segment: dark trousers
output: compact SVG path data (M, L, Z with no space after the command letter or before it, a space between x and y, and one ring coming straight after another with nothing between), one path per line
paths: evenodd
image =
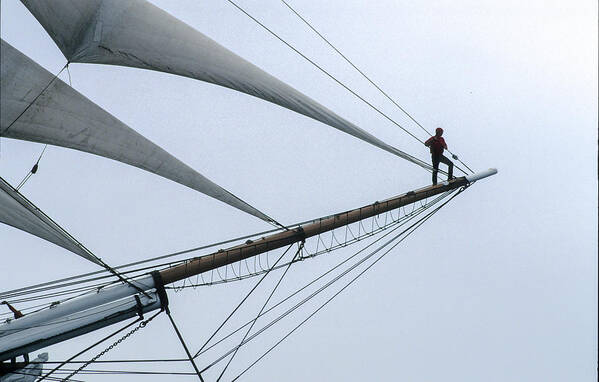
M453 177L453 162L451 162L448 158L441 154L436 155L432 153L432 160L433 168L432 179L433 185L437 185L437 177L439 165L439 163L443 163L447 165L448 167L448 179L454 178Z

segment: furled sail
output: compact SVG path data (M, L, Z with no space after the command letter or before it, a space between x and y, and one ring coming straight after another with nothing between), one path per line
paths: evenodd
M168 153L114 117L63 82L56 78L46 90L43 90L55 77L2 39L1 44L0 120L0 136L67 147L106 157L132 165L172 180L217 199L241 210L267 221L272 221L269 217L203 176ZM27 108L34 101L32 106Z
M255 96L310 117L345 132L425 168L431 168L428 164L380 140L311 99L228 50L206 36L157 7L144 0L86 0L21 0L54 40L69 62L108 64L141 68L171 73L213 83Z
M102 265L89 251L51 219L29 201L2 178L0 176L0 222L22 230L58 245L84 258L97 264Z

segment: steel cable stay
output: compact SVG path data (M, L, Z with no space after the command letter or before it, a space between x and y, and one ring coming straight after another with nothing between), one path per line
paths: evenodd
M24 288L20 288L13 293L7 292L1 295L0 298L5 299L12 299L13 302L24 302L59 296L71 293L78 293L82 291L95 292L107 286L119 282L115 281L108 283L99 283L70 289L65 291L41 294L41 293L69 286L74 286L100 279L113 277L110 274L104 276L94 277L87 280L70 281L66 283L50 286L43 287L29 291ZM345 242L332 248L328 248L319 252L312 252L308 247L300 260L311 257L330 252L332 250L343 247L376 234L383 229L382 227L380 230L363 233L363 236L359 237L352 233L352 239ZM178 262L172 262L120 272L130 279L137 275L128 276L131 273L140 272L158 267L167 267L182 263L181 261ZM190 284L189 287L194 287L206 285L211 285L223 282L228 282L232 280L210 280L210 282L205 282L201 284ZM397 218L394 222L388 224L383 228L386 229L394 225L409 217L408 215ZM263 268L254 274L235 278L235 280L244 279L265 272ZM431 205L439 201L445 195L441 195L429 203ZM29 298L23 298L23 296L37 294L37 296L33 296ZM420 210L416 209L410 212L412 215ZM351 226L346 227L351 233ZM173 287L177 289L181 289L181 287Z
M228 321L246 301L268 275L270 271L267 271L260 279L252 288L241 301L210 336L206 341L200 348L193 358L196 358L197 356L208 344L216 335ZM277 260L277 262L273 265L276 265L287 253L293 245L291 243L283 253ZM201 372L205 371L203 369Z
M380 115L399 128L416 140L424 145L424 141L419 138L404 127L392 118L338 79L314 61L301 52L296 48L273 31L232 0L226 0L232 5L260 26L274 37L280 41L331 79L341 86L360 100ZM432 166L422 160L404 152L400 152L406 157L400 156L400 157L420 166L428 172L432 172ZM465 174L469 174L457 166L454 166ZM447 175L445 171L439 169L439 173ZM401 151L399 150L394 148L394 150Z
M229 366L235 357L241 345L246 339L249 334L257 321L262 314L267 305L286 275L294 261L300 254L305 243L303 242L299 244L298 249L292 259L292 261L290 261L266 300L255 318L253 319L251 324L240 342L240 344L233 353L217 379L217 382L220 381Z
M440 195L438 198L438 200L440 200L446 196L444 195ZM279 265L281 266L276 266L274 267L278 269L280 267L284 266L285 265ZM195 285L189 285L189 287L193 287L191 286L195 287ZM427 206L430 207L430 206L431 205ZM324 250L323 253L325 252ZM432 203L431 204L432 206Z
M330 247L321 248L317 247L323 242L320 238L316 236L316 244L317 248L314 248L314 252L312 252L308 249L307 244L304 247L303 255L294 261L301 261L334 251L345 247L371 237L398 224L403 224L423 211L431 207L447 196L447 194L443 194L426 205L424 205L410 213L410 215L403 217L378 229L371 231L363 232L361 236L355 236L351 239L337 245ZM206 286L240 280L255 276L264 272L262 271L254 271L254 273L244 275L244 276L229 280L213 281L203 284L190 284L182 286L165 287L168 289L172 289L176 291L180 291L187 288L193 288L201 286ZM288 264L281 264L273 269L278 269L286 266ZM332 236L335 231L331 231Z
M57 324L75 321L82 320L99 312L103 312L111 310L111 308L107 308L105 309L99 309L96 313L86 314L81 315L74 318L62 318L58 320L54 320L46 323L33 325L24 326L20 326L20 329L3 329L1 333L9 334L15 331L19 331L25 329L29 329L50 326ZM114 307L127 306L127 301L122 301L112 306Z
M235 238L206 245L175 252L147 259L129 263L112 268L114 269L120 269L151 262L163 259L182 255L231 243L280 231L280 229L272 229L256 233ZM78 275L59 279L52 281L19 288L1 293L0 294L0 299L4 299L11 296L12 294L24 291L27 293L33 289L39 288L66 282L67 281L75 280L108 272L109 271L105 269ZM316 221L316 218L287 226L290 227L294 227ZM93 280L104 278L113 277L110 275L106 276L102 276ZM156 266L150 266L142 269L152 269ZM319 219L325 219L330 217L330 215ZM67 285L74 285L78 283L76 282L72 284ZM171 263L166 263L164 265L173 264Z
M328 270L288 296L275 304L257 317L263 316L301 292L307 288L350 261L364 251L391 234L401 227L395 227L374 242L367 245L367 246L348 258L343 260L335 266ZM185 362L189 360L185 359L151 359L143 360L139 359L135 360L132 359L128 360L97 360L93 363L144 363L167 362ZM203 351L196 355L196 357L206 352L217 345L241 330L251 324L253 320L251 320L210 346L206 347ZM49 364L59 363L64 364L77 364L86 362L88 361L78 361L69 360L65 361L44 362L42 363ZM308 299L303 300L308 301Z
M408 235L412 232L418 227L427 219L433 214L446 204L461 192L461 190L457 193L442 205L438 207L432 212L426 215L424 218L413 224L407 229L402 232L405 232L411 228L414 227L408 234ZM186 361L180 359L168 360L123 360L119 361L119 360L104 361L105 363L114 362L177 362ZM290 310L282 315L277 320L272 322L265 327L261 329L250 338L240 344L242 345L248 342L262 332L267 328L283 317L288 314L294 310ZM86 363L86 365L93 363L94 359L90 362ZM386 236L390 235L393 232L390 232L385 235ZM309 297L303 300L308 301L311 297ZM320 289L322 290L326 289L326 285L325 287ZM330 270L326 273L329 273L333 270ZM260 314L255 320L263 314ZM346 262L350 259L348 259L343 262ZM360 264L364 262L361 260ZM266 311L263 313L265 314L268 312ZM273 307L268 310L274 309ZM347 275L347 272L343 273ZM318 277L320 278L325 275ZM397 226L394 230L398 228ZM356 268L354 266L352 269ZM328 283L331 285L331 282ZM402 240L406 238L404 237ZM81 368L77 370L81 370ZM314 296L313 293L312 297ZM368 246L373 244L373 243ZM364 250L360 251L361 252Z
M375 225L364 224L364 220L378 215L384 221L382 214L425 199L431 200L434 195L440 195L459 188L464 189L477 180L497 172L493 168L488 171L471 177L464 177L436 186L429 186L402 194L398 196L373 203L341 213L335 214L326 220L317 220L312 223L297 228L292 231L282 232L259 239L255 242L251 240L245 243L228 248L219 250L210 254L189 259L183 264L149 274L138 280L144 288L152 288L155 284L161 294L161 301L166 299L163 286L175 282L184 280L192 276L229 264L280 248L288 247L287 251L296 243L345 226L349 224L358 223L361 230L368 234L368 228L373 229ZM72 317L67 316L68 312L75 307L84 307L98 301L136 294L130 286L119 285L98 296L90 296L68 305L57 307L55 313L47 312L48 319L44 319L45 315L37 315L18 324L12 329L28 326L35 326L49 322L50 318L54 316L59 319L77 319L84 311ZM269 268L276 267L285 256L284 252L274 264L268 259ZM19 349L13 345L2 347L14 352L3 354L18 354ZM119 309L121 302L114 299L114 309ZM76 321L68 325L75 327L79 325ZM210 337L204 347L211 343ZM259 282L250 293L257 289ZM38 350L41 346L38 342L36 345ZM242 303L229 316L233 315ZM103 311L99 311L97 315L101 316ZM153 310L160 307L154 305ZM423 203L422 207L429 205ZM27 350L37 349L32 347ZM261 280L268 276L264 275ZM41 338L47 342L51 341Z
M283 337L259 357L231 381L235 381L248 371L273 350L304 324L313 317L335 298L369 270L385 256L395 248L415 231L431 217L454 198L461 193L465 189L461 189L448 200L421 219L420 219L406 235L395 243L378 257L370 264L347 283L338 291L329 298L307 317L297 325ZM403 234L401 233L368 255L369 258L397 239L397 238Z
M322 292L353 270L376 254L383 248L391 243L398 238L401 238L397 244L404 240L424 222L462 191L459 191L449 200L442 205L426 215L402 231L393 238L370 254L361 259L337 276L328 282L323 286L271 321L245 340L242 341L238 346L231 349L219 357L202 370L206 370L224 359L239 348L252 340L285 317ZM392 231L387 233L384 237L379 238L376 242L370 244L356 253L351 257L336 266L307 285L300 289L300 291L305 289L308 285L312 284L316 281L364 251L385 237L391 234L401 227L395 227ZM250 321L213 345L220 343L252 322ZM288 300L292 296L289 296L265 312L265 314L277 307L284 301ZM195 356L199 355L210 349L208 348ZM291 295L297 295L298 291ZM405 234L403 238L400 237Z
M192 356L191 355L187 345L174 320L171 315L170 310L167 305L165 307L165 311L175 331L177 336L185 351L189 361L192 365L194 369L196 374L200 380L200 381L205 382Z
M280 229L272 229L256 233L242 236L202 246L195 247L143 260L133 262L114 267L115 270L148 263L163 259L182 255L227 244L258 237L280 231ZM37 289L87 277L110 272L104 269L99 271L90 272L79 275L63 278L48 282L33 285L19 288L0 293L0 299L6 299L17 293L25 291L27 293ZM320 218L307 220L287 226L292 228L330 218L334 215L327 215ZM186 260L182 260L177 262L171 262L137 269L142 270L152 269L155 267L166 266L181 263ZM112 277L112 275L108 275L89 280L97 280ZM77 281L73 283L63 285L76 285ZM120 272L124 274L133 271ZM405 207L402 208L405 215Z
M325 272L291 294L275 304L257 317L262 317L282 304L314 284L353 259L358 255L390 235L401 227L394 227L392 230L386 233L375 241L369 244L351 256L343 260L335 266ZM189 361L186 359L157 359L143 360L139 359L135 360L116 360L94 361L97 363L141 363L164 362L182 362ZM249 321L218 341L212 345L207 347L195 356L196 357L206 352L241 330L251 324L252 321ZM296 309L311 298L321 292L318 292L303 300L294 307L295 308L290 309L268 325L269 326L291 312ZM84 361L70 361L68 360L60 362L65 364L69 363L74 364L82 363ZM355 265L353 265L351 269L353 269L364 261L364 260ZM263 332L266 328L262 328L259 332ZM50 364L58 362L44 362ZM321 291L325 289L322 287Z
M317 35L363 77L402 112L408 117L429 136L433 135L426 129L406 110L395 100L358 67L344 54L336 47L304 17L285 0L281 0L282 3ZM457 160L461 163L472 173L475 172L461 160L458 157ZM446 150L451 154L454 155L450 150ZM461 168L460 170L465 173ZM456 166L456 168L460 168Z
M129 323L108 335L77 353L66 361L62 362L48 373L43 376L38 382L48 378L52 374L71 361L75 358L90 350L105 341L113 337L126 329L139 322L137 326L118 339L105 349L88 361L87 361L77 369L71 372L67 377L61 380L68 380L86 367L111 350L140 329L145 327L145 326L162 312L162 309L149 318L144 320L142 316L132 322Z

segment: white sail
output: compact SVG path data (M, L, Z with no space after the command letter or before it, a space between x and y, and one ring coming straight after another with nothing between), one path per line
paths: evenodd
M68 250L84 258L97 264L102 265L91 253L57 224L0 177L0 222L14 227L51 242Z
M184 76L223 86L258 97L312 118L345 132L425 168L431 168L428 164L380 140L311 99L228 50L206 36L157 7L144 0L21 0L54 40L69 62L108 64L150 69Z
M267 216L200 174L171 155L123 123L57 78L45 91L44 89L55 77L2 39L1 44L0 119L0 136L67 147L106 157L129 164L167 178L210 196L248 213L270 222ZM34 101L33 105L27 108Z

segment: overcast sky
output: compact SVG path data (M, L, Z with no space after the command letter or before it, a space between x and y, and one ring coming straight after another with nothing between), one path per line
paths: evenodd
M292 5L429 130L442 125L449 148L475 170L497 167L500 173L469 188L248 373L244 380L279 381L383 380L432 381L597 381L597 1L340 1L291 1ZM421 168L320 123L255 98L209 84L168 74L118 67L72 63L69 74L75 89L204 175L283 223L292 223L364 205L429 184L431 176ZM178 184L121 163L72 150L48 146L39 170L20 191L110 265L117 265L268 229L264 222ZM378 115L263 30L225 1L158 1L154 3L241 56L387 142L424 160L429 160L427 149ZM0 291L96 270L97 266L38 238L3 225L0 229ZM423 139L425 134L359 77L280 2L239 0L240 5ZM197 349L258 279L170 293L171 310L192 349ZM18 0L1 0L1 38L55 74L67 62L46 32ZM185 355L166 318L161 316L104 358L179 358ZM16 186L35 162L44 145L1 138L0 175ZM360 245L294 265L277 295L283 296L356 251ZM233 377L320 304L322 300L240 353L230 367ZM65 359L100 337L105 330L48 348L51 360ZM245 307L236 324L257 313L268 293L267 287ZM176 371L192 371L188 364L154 367ZM119 380L147 380L152 377L119 376ZM80 376L90 382L111 377ZM206 380L213 380L219 373L211 370ZM195 380L181 375L171 380Z

